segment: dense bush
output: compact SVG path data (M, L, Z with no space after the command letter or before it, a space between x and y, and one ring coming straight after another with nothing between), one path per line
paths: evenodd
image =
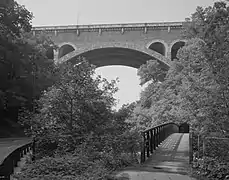
M36 140L36 163L28 166L22 171L23 175L19 175L19 179L30 179L34 178L41 179L104 179L107 174L117 169L131 165L138 162L137 155L140 143L140 137L138 131L132 129L130 124L124 121L129 117L133 108L128 106L123 106L120 111L115 112L111 109L115 102L113 96L117 89L113 80L111 83L100 77L93 78L95 67L90 64L84 59L77 59L81 62L78 66L68 63L62 64L56 69L59 73L59 79L54 85L44 92L42 96L37 103L35 114L27 113L24 112L21 117L21 122L25 125L33 128L28 128L28 133L33 134Z
M34 99L38 99L41 95L42 91L52 85L55 80L54 75L55 63L54 65L53 57L49 57L47 53L48 50L56 48L50 37L43 33L39 33L35 37L31 31L32 27L31 21L33 17L32 13L27 10L24 6L20 5L14 0L9 0L5 1L1 1L1 6L6 3L5 9L1 7L0 12L1 16L0 21L0 75L1 82L0 87L0 126L7 132L1 131L1 137L20 136L25 135L19 132L21 128L14 129L14 125L18 126L17 122L18 118L19 110L23 107L28 110L32 111ZM6 125L5 122L9 122L14 122Z
M61 179L66 180L89 180L101 180L105 179L114 171L120 168L126 167L132 165L136 163L136 158L130 153L123 153L119 152L119 153L111 151L98 152L96 148L94 148L93 144L90 140L79 146L74 152L68 153L61 152L60 154L57 150L51 158L48 153L47 156L40 159L37 159L35 163L29 163L22 169L21 173L14 177L20 180L31 180L29 179L44 180L57 180ZM120 146L117 143L116 146Z
M205 156L206 156L218 159L220 161L225 162L229 162L229 137L228 139L220 138L210 138L205 140Z
M40 179L47 180L61 180L59 179L68 180L86 180L103 179L108 175L109 171L105 166L104 167L103 161L99 160L93 161L89 159L81 154L82 155L65 155L61 157L55 156L57 157L49 157L43 158L39 160L32 164L28 164L23 168L22 173L15 176L15 178L17 178L20 180L32 180L30 179L36 180Z
M208 180L225 180L225 178L229 176L229 162L224 161L224 162L219 160L216 158L204 157L204 159L199 159L199 166L195 168L194 169L194 175L198 177L198 179L202 180L206 180L208 177Z
M201 179L206 180L207 177L209 180L213 180L217 179L220 180L224 180L226 176L229 176L229 159L228 161L229 155L228 151L229 143L229 139L225 139L225 138L220 139L219 137L215 138L214 137L205 139L200 134L199 139L199 150L198 147L198 137L196 133L194 133L193 140L193 151L194 155L193 168L194 176L198 177L198 179L203 180ZM203 154L203 142L205 142L204 157ZM199 153L199 158L198 156Z

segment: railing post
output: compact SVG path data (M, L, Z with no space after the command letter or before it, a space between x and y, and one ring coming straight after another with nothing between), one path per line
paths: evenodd
M141 163L145 162L145 133L144 132L140 133L142 134L143 140L142 144L140 145L142 146L141 149Z
M158 128L158 147L160 143L160 125Z
M166 128L165 134L165 138L167 138L169 133L168 132L168 125L164 126L166 127L165 130Z
M151 136L150 141L150 148L152 154L153 152L153 147L154 149L153 144L153 138L154 138L153 134L153 130L151 128L150 133L150 138Z
M162 141L162 126L160 126L159 129L159 145Z
M158 147L160 142L159 141L159 133L160 135L159 131L159 127L157 127L157 147Z
M6 180L10 180L10 176L11 172L10 174L11 170L11 163L9 158L8 158L3 162L4 163L0 165L0 179Z
M161 140L164 141L164 124L161 128L161 138L162 136Z
M21 149L20 152L20 158L22 158L24 154L23 153L23 149Z
M9 173L10 171L9 175L13 173L14 167L14 158L13 160L12 155L9 159Z
M156 150L156 129L153 129L153 149Z
M147 135L146 145L147 147L147 157L151 156L150 155L150 148L149 150L150 146L150 143L149 145L150 141L150 137L149 132L148 130Z
M161 127L159 125L159 140L158 147L161 142Z

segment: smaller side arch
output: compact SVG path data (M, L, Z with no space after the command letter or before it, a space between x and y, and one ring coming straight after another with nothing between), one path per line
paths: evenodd
M169 52L171 60L173 61L173 59L177 58L177 54L178 50L184 46L187 41L188 40L182 39L176 39L178 40L174 40L170 45L169 48Z
M69 45L73 47L75 48L73 49L76 49L76 45L74 43L70 42L63 42L59 44L58 45L59 48L64 45Z
M74 44L70 43L63 43L59 45L58 52L58 59L62 57L71 52L76 50L76 46Z
M168 44L164 41L160 39L156 39L154 40L153 40L146 45L146 48L149 49L153 50L157 52L166 57L167 57L168 48Z

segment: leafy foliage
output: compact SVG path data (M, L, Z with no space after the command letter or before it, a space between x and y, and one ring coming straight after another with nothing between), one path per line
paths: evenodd
M229 155L228 151L229 147L229 138L224 138L226 139L221 138L213 137L205 140L205 156L206 156L218 159L220 161L229 162Z
M31 23L32 15L25 7L20 5L15 1L11 0L5 7L1 8L0 29L0 77L1 81L0 90L0 112L2 117L1 121L5 121L5 118L11 119L12 121L17 122L18 116L18 112L21 107L31 110L33 106L33 99L39 98L42 91L52 84L54 80L53 74L54 72L54 60L48 59L46 51L50 48L56 48L51 39L44 34L39 34L34 37L31 31L32 26Z
M205 157L203 161L202 159L199 167L194 169L194 173L197 178L201 180L205 180L206 178L210 180L216 180L214 179L225 180L227 176L228 177L229 170L229 166L228 162L224 161L224 162L218 160L217 158Z
M155 82L157 82L164 78L165 77L167 70L168 69L163 69L160 64L157 60L150 60L145 64L144 64L140 67L138 71L138 75L140 76L140 81L141 81L140 85L142 85L152 80Z
M61 179L68 180L73 180L100 179L105 179L105 178L108 174L109 170L108 170L103 166L103 162L99 160L95 161L92 161L85 156L80 155L82 156L64 155L66 156L51 158L52 157L47 157L37 161L35 164L28 164L23 170L23 174L20 174L16 176L19 180L40 179L48 179L57 180Z
M164 81L162 82L155 81L150 71L146 71L146 69L158 69L159 67L156 62L150 61L140 69L139 75L144 79L146 79L149 83L141 95L141 106L138 107L138 111L146 115L151 118L141 120L144 122L144 126L149 126L160 122L171 121L180 122L185 121L191 123L193 128L199 132L207 134L211 132L221 132L222 136L224 136L228 133L229 127L228 118L228 66L228 47L227 43L228 39L226 30L228 26L228 22L227 18L228 8L224 2L216 2L214 6L204 9L198 7L197 12L193 14L192 18L185 33L186 37L188 41L184 47L180 49L177 55L178 59L174 61L172 66L169 70Z
M228 91L229 83L229 63L228 59L229 57L228 35L229 21L228 17L229 13L229 8L226 1L215 2L212 7L205 8L199 7L186 24L187 27L184 32L184 36L187 40L185 46L178 51L177 58L174 62L166 75L165 80L161 82L155 79L154 73L159 71L164 72L155 61L150 61L139 70L139 74L144 85L147 81L148 85L142 93L140 103L134 111L146 115L146 117L136 117L133 119L138 127L144 128L164 122L171 121L178 123L185 122L189 122L194 133L202 139L216 132L218 137L227 137L229 132L229 110L228 101L229 95ZM202 161L202 164L197 171L203 171L202 175L211 179L224 179L227 174L227 166L219 155L221 153L225 157L228 149L225 142L217 141L220 145L211 141L208 145L208 154L209 162L207 159ZM201 140L199 149L196 137L194 140L194 150L202 151L202 142ZM206 169L205 166L214 162L214 167Z
M227 33L228 25L228 19L229 9L227 3L223 1L215 3L213 7L209 7L205 9L198 7L196 13L194 13L192 19L192 23L187 30L187 36L198 36L205 42L206 46L204 53L207 59L209 67L218 86L217 92L218 96L215 100L219 100L215 104L215 108L211 110L213 110L214 116L218 116L218 118L225 122L224 126L228 128L228 123L226 123L228 118L228 68L229 67L228 62L228 31Z
M38 114L36 114L34 118L29 118L28 120L34 119L32 122L27 122L28 126L33 126L33 130L40 133L42 127L53 131L63 135L67 138L68 136L74 139L87 135L92 132L99 135L99 134L103 133L104 126L109 120L111 116L111 108L114 102L112 95L116 90L114 82L110 84L104 79L102 80L99 76L95 81L92 77L94 69L89 63L83 60L80 65L74 67L73 65L69 64L62 65L55 71L59 74L58 79L54 85L44 92L38 103ZM103 89L99 89L99 84L103 83ZM84 139L77 139L78 143ZM75 145L71 140L70 144ZM26 121L24 118L22 122Z
M27 134L35 133L37 144L37 152L36 157L38 160L38 166L34 165L27 167L28 171L23 172L25 178L45 178L45 175L40 167L43 167L41 158L47 162L44 158L46 156L56 162L59 156L71 156L75 162L78 158L89 159L83 164L79 164L77 170L85 169L85 173L72 172L67 174L73 176L70 178L93 179L99 179L100 173L106 174L117 169L137 162L137 153L139 150L139 136L138 132L134 130L130 130L132 126L126 120L130 115L135 105L128 105L124 106L117 112L113 112L112 107L115 102L113 95L116 92L115 81L110 82L98 76L94 78L95 67L91 65L84 59L79 59L79 63L75 66L70 63L61 64L57 69L58 79L53 86L43 93L37 104L36 115L29 112L22 114L21 121L24 126L32 127L32 132L29 128ZM50 168L47 172L47 178L52 178L53 173L57 171L63 171L58 169L57 170ZM86 170L84 166L90 167L95 165L96 163L101 170ZM74 169L75 165L70 163L68 169ZM57 174L57 177L65 178L65 174ZM33 168L37 169L37 174L33 173ZM64 162L64 159L59 160Z

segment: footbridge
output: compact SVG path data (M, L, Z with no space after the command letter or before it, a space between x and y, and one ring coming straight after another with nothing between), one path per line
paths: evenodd
M128 167L124 169L121 169L111 175L111 178L116 177L123 176L121 175L126 174L133 179L146 173L150 173L150 177L154 177L159 176L158 173L174 173L184 178L188 174L189 168L189 164L192 160L192 140L189 132L189 128L188 124L184 124L178 125L174 123L167 123L146 130L141 132L142 137L141 148L141 152L140 165L133 167ZM32 152L32 157L35 157L35 143L32 138L2 138L0 141L0 179L9 180L11 176L14 172L21 160L28 152Z

